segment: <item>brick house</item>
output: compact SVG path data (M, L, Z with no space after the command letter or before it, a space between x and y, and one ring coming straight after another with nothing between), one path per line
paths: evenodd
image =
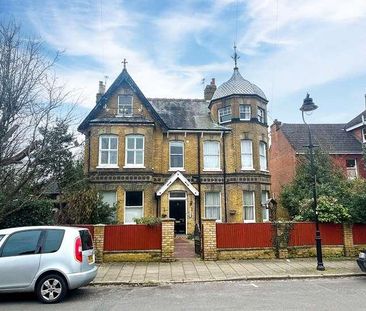
M104 200L110 204L117 204L116 220L120 223L132 224L135 217L148 216L170 217L176 219L175 232L192 235L195 226L203 218L214 218L223 222L261 222L269 219L268 210L261 204L268 199L270 187L270 177L267 165L268 128L267 123L267 99L261 89L243 78L235 65L232 77L217 88L214 79L205 89L203 99L186 99L146 98L125 68L106 92L103 82L100 82L96 105L80 125L78 130L85 135L85 172L100 192Z
M347 124L311 124L310 126L314 140L314 144L318 145L329 154L336 165L343 169L345 175L349 178L361 177L366 178L366 174L363 157L363 144L365 141L363 120L360 116L365 115L365 111ZM292 181L299 158L307 152L308 138L308 133L307 126L303 124L294 124L282 123L276 120L271 126L271 145L269 153L269 165L271 172L271 190L274 198L278 198L281 191L281 187Z

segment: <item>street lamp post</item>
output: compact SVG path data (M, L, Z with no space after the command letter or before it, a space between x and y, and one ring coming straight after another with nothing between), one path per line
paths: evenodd
M314 146L312 142L312 137L311 133L310 126L305 120L304 113L307 112L313 111L319 107L313 103L312 97L311 99L308 93L304 100L303 104L300 109L302 112L302 118L305 125L307 125L308 129L309 144L308 146L310 153L310 164L312 179L313 204L315 215L316 230L315 237L316 244L317 264L317 270L321 271L325 270L322 257L322 250L320 233L317 206L317 201L316 178L316 174L314 162Z

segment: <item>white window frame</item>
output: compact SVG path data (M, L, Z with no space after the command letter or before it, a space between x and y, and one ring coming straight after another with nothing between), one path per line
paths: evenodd
M348 158L350 159L346 159L346 167L347 179L353 180L352 179L358 178L358 172L357 159L355 158ZM353 170L351 167L350 170L349 167L347 165L347 161L352 160L354 160L355 165ZM355 171L355 176L352 176L348 175L348 172L350 171Z
M119 140L117 135L105 135L103 134L99 136L99 149L98 160L98 164L97 168L118 168L118 148ZM117 148L115 149L109 149L111 148L106 149L102 149L102 139L104 138L108 138L108 144L110 147L110 140L111 138L115 138L117 141L117 145L116 143ZM117 155L116 156L116 163L111 164L110 161L110 152L112 151L116 151ZM102 151L107 152L108 152L108 163L101 163L102 157Z
M246 191L246 190L242 192L243 200L243 222L246 223L254 223L256 222L256 218L255 201L255 191ZM245 193L251 193L253 198L253 213L254 219L250 219L250 220L245 219L245 207L246 209L245 200ZM247 206L250 207L252 206Z
M262 214L262 218L263 222L268 222L269 220L269 211L268 207L266 203L268 201L269 197L269 191L265 190L262 190L261 193L261 198ZM266 194L265 202L263 202L263 193L267 193ZM267 217L265 219L264 214L264 209Z
M249 139L244 139L242 140L241 141L241 170L254 170L253 163L253 141ZM244 142L250 142L250 146L251 152L250 151L251 161L251 166L245 167L244 164L243 158L245 155L249 155L249 153L244 152L243 148L244 144Z
M266 123L265 114L265 110L263 108L259 107L257 109L257 114L258 122L265 124Z
M231 106L225 106L225 107L218 109L218 118L219 124L221 124L231 122L232 116L232 111ZM222 121L221 122L221 117L226 116L227 116L229 115L231 116L230 120Z
M211 140L207 140L203 142L203 171L221 171L221 155L220 157L221 151L221 145L219 141ZM209 168L205 167L205 157L209 157L212 156L218 157L218 167L213 168ZM207 143L214 143L218 145L218 155L217 154L205 154L205 149L204 145Z
M145 168L144 163L144 153L145 143L145 139L144 135L137 134L135 135L126 135L125 140L125 168ZM136 138L142 138L143 142L143 148L141 149L136 149L136 147L132 148L134 149L129 149L128 146L128 140L129 138L133 138L135 139L134 144L135 147L136 145ZM133 151L134 153L134 162L133 164L129 163L127 163L128 158L127 157L128 151ZM136 164L136 151L142 151L142 163L140 164Z
M184 153L185 155L184 141L174 140L176 141L170 141L169 144L169 171L178 171L176 170L184 171L185 159ZM180 167L172 167L171 158L172 155L181 155L179 154L172 154L171 151L171 146L175 144L180 144L182 147L182 164L184 164Z
M218 193L219 195L219 207L218 205L219 211L219 219L216 219L216 222L220 222L222 221L222 217L221 202L221 192L217 191L209 191L205 192L204 200L204 204L205 210L204 208L205 216L207 219L207 214L206 209L207 205L206 204L206 195L209 193ZM218 207L216 206L208 206L211 207Z
M127 207L126 203L127 199L127 192L141 192L142 194L142 206L129 206L129 208L133 208L138 209L136 208L141 208L141 217L145 216L144 215L144 191L125 191L124 196L124 224L136 224L134 221L130 222L126 222L126 211Z
M117 103L118 111L117 116L130 117L133 115L133 97L132 95L128 95L121 94L117 95ZM124 113L121 109L120 97L130 97L131 101L130 106L131 104L131 112L130 114ZM126 106L125 104L124 106Z
M364 126L361 130L362 138L362 142L365 143L366 143L366 129Z
M251 120L251 105L247 104L241 104L239 107L239 116L240 120L249 121ZM249 118L243 118L241 117L242 113L245 115L248 113L249 113ZM246 110L244 109L249 108L249 112L244 111ZM243 109L243 113L242 111Z
M267 143L263 141L260 141L259 144L259 154L260 170L263 171L268 171L268 167L267 150ZM265 167L262 166L262 162L264 158L265 166ZM262 152L262 146L264 146L264 154L260 153Z

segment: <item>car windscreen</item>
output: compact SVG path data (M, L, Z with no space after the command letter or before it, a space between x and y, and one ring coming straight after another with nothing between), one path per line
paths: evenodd
M83 251L93 249L93 244L91 235L89 231L87 230L81 230L79 231L80 235L82 244L82 249Z

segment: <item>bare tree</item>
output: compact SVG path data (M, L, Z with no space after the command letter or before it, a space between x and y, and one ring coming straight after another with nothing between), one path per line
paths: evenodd
M51 58L45 54L44 44L38 40L23 37L19 27L14 21L7 24L0 24L0 223L5 217L9 217L15 210L12 202L28 191L33 184L45 177L46 171L40 167L45 164L45 157L51 153L49 140L56 138L49 134L56 124L67 124L70 120L70 115L66 113L58 113L70 94L64 91L64 87L58 85L57 80L52 69L59 56L59 52ZM28 198L32 197L28 192ZM18 204L17 209L22 207ZM54 149L55 144L51 144ZM61 144L60 148L65 148Z

